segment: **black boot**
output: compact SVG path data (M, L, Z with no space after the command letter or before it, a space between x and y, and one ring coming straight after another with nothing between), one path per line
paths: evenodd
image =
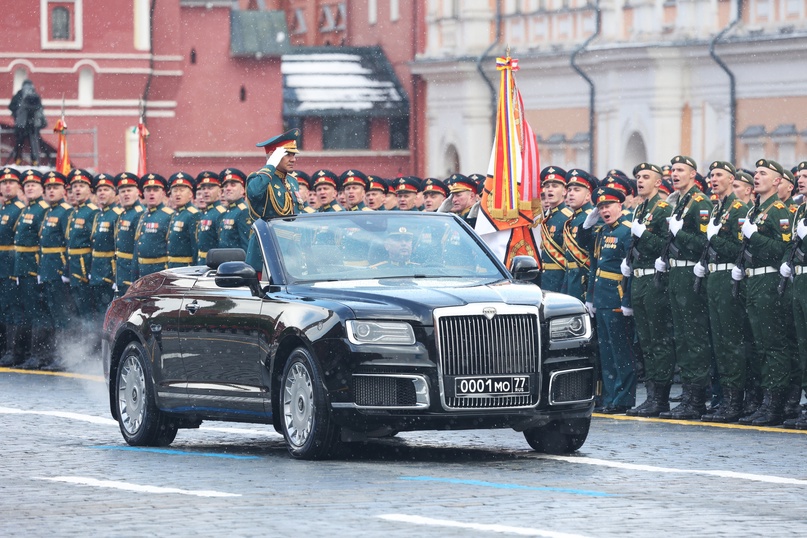
M776 426L781 425L784 421L784 410L786 398L786 392L783 390L769 390L770 395L764 398L769 402L767 406L761 406L756 418L750 422L752 426Z
M700 419L702 415L706 413L705 402L705 392L704 387L691 384L683 384L682 402L675 408L669 411L659 413L659 418L667 419L686 420L696 420Z
M702 421L710 422L727 423L737 422L742 415L743 409L743 397L744 391L740 389L725 388L723 392L723 401L714 412L705 415L701 417Z
M31 330L31 334L30 355L26 361L19 366L23 369L37 370L50 363L50 333L48 329L38 327Z
M786 429L807 429L807 410L801 409L800 414L797 418L793 418L785 420L782 425ZM805 427L799 427L800 424Z
M755 387L746 389L744 408L743 409L743 418L754 414L761 405L763 400L763 392L761 387L755 386Z
M650 380L645 380L644 384L646 389L646 400L640 405L626 411L626 416L641 416L637 413L644 411L647 407L651 406L654 398L655 390L655 383Z
M785 419L797 419L800 414L800 404L802 392L801 385L795 384L789 387L786 394L786 398L784 410Z
M657 417L664 412L669 412L670 408L669 400L670 401L669 395L671 388L671 384L654 384L653 398L648 400L649 405L642 410L630 415L644 418Z
M14 366L16 362L14 353L14 349L16 336L16 325L6 325L6 346L5 350L0 358L0 367L7 367Z

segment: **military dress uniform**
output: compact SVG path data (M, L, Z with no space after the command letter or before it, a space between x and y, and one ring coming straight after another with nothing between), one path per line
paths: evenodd
M135 237L133 275L133 281L168 268L168 235L174 210L161 203L154 207L147 208L139 220ZM167 184L165 179L157 174L149 174L142 177L140 185L142 191L148 186L161 186L165 188Z
M546 208L543 214L539 219L541 235L541 288L547 291L561 292L565 276L565 249L563 245L563 232L566 221L572 217L573 211L562 202L553 208ZM566 184L566 171L558 167L551 166L544 168L541 172L541 184L556 183Z
M358 185L362 186L365 193L369 188L369 181L367 177L363 172L356 170L347 170L340 177L340 184L342 189L349 185ZM366 206L366 205L363 199L359 203L348 209L350 211L372 211L372 209Z
M643 404L626 412L630 416L653 417L669 410L669 395L674 374L675 358L673 335L670 323L671 315L668 287L668 273L661 274L656 285L654 263L660 255L669 233L667 220L672 212L672 207L657 193L638 205L634 213L628 259L625 264L629 269L631 303L634 313L634 327L642 350L644 361L645 387L647 391L647 399ZM652 163L641 163L634 168L634 176L646 169L661 175L661 169Z
M225 212L219 220L217 234L220 248L240 248L247 252L250 232L253 221L249 213L248 207L244 198L240 199L225 205ZM220 177L223 185L232 182L239 183L243 186L246 180L245 174L237 169L230 168L221 172Z
M329 185L338 191L339 187L339 177L334 172L324 169L316 171L313 175L313 182L314 190L321 185ZM344 211L344 208L334 199L326 204L320 205L316 210L316 212L335 212Z
M0 325L0 330L4 345L0 346L0 352L3 356L0 362L0 366L13 366L23 362L24 358L14 354L14 344L21 313L21 307L19 291L14 274L14 260L15 256L14 239L18 220L26 206L19 197L4 200L0 206ZM0 173L0 183L10 181L20 184L20 175L14 168L5 168Z
M789 251L783 261L786 265L791 259L792 252L792 267L789 271L792 277L793 313L796 332L798 355L798 366L802 376L800 386L800 390L807 390L807 329L807 276L807 203L802 203L795 214L792 226L792 241L789 247ZM807 430L807 410L802 410L798 417L785 422L785 427ZM801 169L807 168L807 161L798 164Z
M115 287L119 296L123 296L136 278L134 277L136 264L134 259L135 239L140 219L145 212L145 207L137 200L129 206L121 206L122 211L119 215L115 225L115 257L114 261ZM134 186L139 189L139 177L129 173L120 173L115 178L116 189L123 187Z
M724 398L719 407L702 417L703 421L722 422L733 422L739 419L742 413L746 371L746 361L744 341L745 317L744 294L732 295L733 282L731 271L742 247L741 227L749 208L731 192L715 205L710 216L709 226L717 232L707 241L708 273L705 279L708 300L709 318L713 347ZM735 176L736 170L729 162L714 161L709 170L720 168Z
M70 281L70 291L76 306L78 317L85 319L93 319L95 312L92 290L90 288L90 273L92 257L92 227L99 208L89 200L84 202L72 211L68 220L67 236L68 273ZM67 176L71 185L77 182L82 182L92 185L93 177L87 170L75 169Z
M91 248L90 287L96 322L96 326L100 329L106 311L114 296L114 291L116 267L115 250L116 246L115 232L120 215L124 214L124 209L115 204L100 207L94 217L91 236ZM100 186L115 188L114 178L104 174L99 174L94 178L93 189L97 190Z
M478 186L475 180L461 174L454 174L447 179L448 192L453 196L455 193L467 191L474 193L478 193ZM461 213L454 213L461 218L473 229L475 229L481 202L477 201L471 207L464 209ZM405 185L419 185L419 182L415 183L405 183L398 179L396 192L403 190ZM444 203L449 206L449 211L451 202L448 198Z
M756 347L756 356L761 360L762 386L765 396L762 404L755 413L740 419L740 423L761 426L777 425L783 423L786 392L792 378L792 360L796 353L793 325L791 295L780 296L777 291L779 280L779 267L792 236L791 222L792 214L775 194L760 203L753 221L747 219L743 226L743 236L748 239L745 254L745 275L738 275L739 267L731 277L744 276L746 284L746 307ZM782 174L783 168L774 161L761 159L756 162L757 167L765 167Z
M197 227L201 213L191 202L176 208L171 216L167 241L168 268L182 267L196 265L198 260ZM195 193L195 184L192 178L182 172L178 172L169 178L169 191L177 186L184 186L190 188Z
M630 306L629 295L622 289L620 265L627 253L631 230L630 221L622 214L614 223L602 225L596 233L591 261L591 277L588 284L587 297L594 307L596 323L603 391L601 413L618 413L625 412L635 405L636 377L632 347L633 334L621 308ZM624 202L624 195L618 190L606 187L598 189L595 194L595 201L598 206L605 203Z
M254 221L259 219L268 220L279 217L291 216L305 211L305 205L301 198L296 179L278 171L274 165L268 164L259 170L250 174L246 182L246 198L250 216ZM278 148L283 147L287 153L298 153L297 142L300 133L299 129L293 129L281 135L257 144L258 147L263 147L268 155ZM256 271L261 272L263 268L262 256L258 240L253 232L249 241L246 260Z
M589 201L573 211L572 215L564 224L562 235L563 239L565 273L560 292L576 297L583 302L586 302L585 294L589 277L591 244L589 238L593 229L584 229L582 225L593 209L593 205ZM574 185L582 186L592 192L596 189L596 182L586 171L579 169L571 169L567 175L567 187Z
M709 385L712 354L708 315L708 304L705 287L694 292L695 276L692 269L699 260L706 243L706 231L713 205L707 196L702 193L695 184L688 191L680 196L673 208L673 215L680 210L683 226L674 238L670 246L670 257L667 269L669 276L669 294L671 306L676 356L680 370L683 391L681 404L671 411L660 413L659 418L698 419L705 413L706 390ZM670 161L674 164L681 162L696 169L695 161L686 156L676 156Z
M218 235L219 223L227 209L225 204L219 201L215 201L208 204L204 210L199 215L198 220L196 238L198 252L197 253L197 260L199 264L206 264L207 251L219 247L219 237ZM196 188L198 189L205 185L209 185L220 186L222 183L219 175L212 172L204 171L197 175L196 182Z

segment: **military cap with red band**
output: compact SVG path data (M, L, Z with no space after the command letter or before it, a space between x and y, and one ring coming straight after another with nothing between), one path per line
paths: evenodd
M210 171L201 171L196 177L196 186L199 187L205 185L220 186L221 182L218 174L214 172Z
M106 186L116 190L115 178L114 177L104 173L100 173L94 176L93 181L91 185L93 191L96 191L99 187Z
M625 194L620 190L609 187L600 187L595 193L595 201L596 205L615 202L622 203L625 201Z
M219 177L222 185L228 182L233 181L238 182L242 184L246 184L246 174L238 169L232 168L228 168L219 172Z
M93 176L91 173L86 170L82 169L74 169L69 172L68 178L70 185L77 182L82 182L92 186Z
M141 177L139 186L141 190L143 190L148 187L159 187L165 190L168 184L165 178L158 174L154 173L150 173Z
M114 179L116 188L119 189L123 187L133 186L139 189L140 187L140 178L132 173L127 172L123 172L117 175L116 175Z
M421 192L427 193L428 192L436 192L448 197L448 188L444 182L436 178L427 178L422 182Z
M586 188L591 192L597 189L598 184L596 180L585 170L575 168L570 170L566 173L567 181L567 186L578 185Z
M313 185L315 189L320 185L329 185L337 189L339 180L335 173L329 170L321 169L313 174Z
M548 166L543 169L540 174L541 184L553 182L557 183L566 184L566 171L563 169L556 166Z
M276 148L283 147L287 153L299 153L299 150L296 145L300 135L300 130L295 128L284 133L256 144L257 147L263 147L266 154L272 154Z
M446 182L451 193L466 191L471 191L475 193L478 191L478 185L474 180L462 174L454 174L448 178Z
M65 186L67 183L67 179L64 175L59 172L54 170L55 171L50 171L44 175L43 180L43 186L54 185L60 185Z
M22 180L22 184L30 182L34 182L42 184L43 180L43 175L39 171L32 169L28 169L23 173Z
M190 188L191 190L195 190L196 186L195 182L192 176L180 171L171 175L168 180L168 184L169 190L177 186L182 186Z
M304 184L308 189L313 189L312 181L309 175L303 171L296 170L288 173L290 174L287 174L297 180L298 184Z
M356 170L351 169L343 172L340 178L341 183L343 188L349 185L362 185L366 190L369 186L369 181L367 177L363 172Z
M19 173L15 168L5 167L0 174L0 182L5 181L11 181L20 182L21 178Z
M368 176L369 186L368 191L378 191L382 192L386 194L388 191L388 186L386 181L382 178L375 176Z

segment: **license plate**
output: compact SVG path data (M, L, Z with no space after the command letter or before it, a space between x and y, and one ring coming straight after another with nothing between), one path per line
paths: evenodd
M484 396L519 395L530 393L529 376L477 376L473 377L463 377L455 379L455 394L457 397L468 396Z

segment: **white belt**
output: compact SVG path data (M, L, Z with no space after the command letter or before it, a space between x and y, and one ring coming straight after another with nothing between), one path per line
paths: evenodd
M697 264L696 263L691 261L685 260L670 259L669 262L670 267L693 267Z
M633 272L633 276L637 278L645 276L654 274L656 269L652 268L648 268L650 269L634 269Z
M709 263L708 268L709 272L713 272L722 271L732 270L736 265L732 263L727 263L713 264Z
M750 269L745 270L747 277L755 276L772 273L778 273L778 269L773 267L768 266L766 267L762 267Z
M798 265L793 267L793 274L796 275L807 274L807 266L804 266Z

